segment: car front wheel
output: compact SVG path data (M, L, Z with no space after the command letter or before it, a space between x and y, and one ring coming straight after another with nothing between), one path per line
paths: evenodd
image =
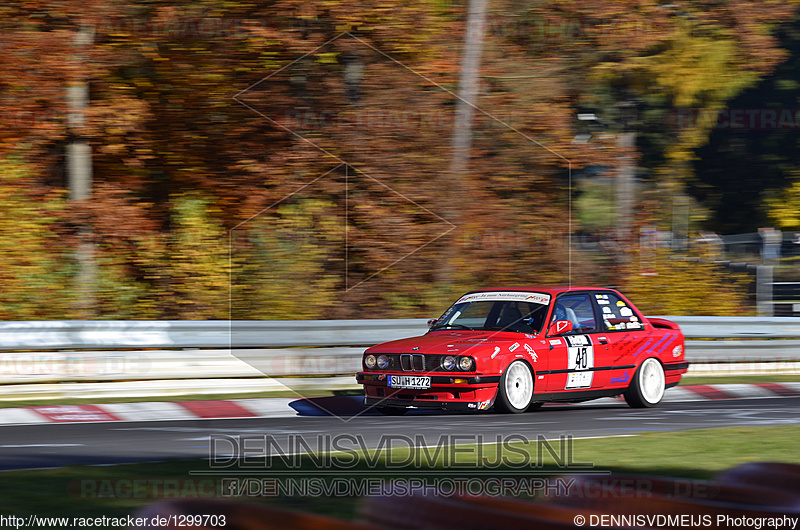
M663 367L657 359L653 358L647 358L640 366L635 373L632 383L624 394L624 398L631 408L647 408L655 406L662 400L665 390L665 376Z
M516 360L508 366L499 382L497 398L495 404L497 411L511 413L521 413L526 411L531 404L533 393L533 376L530 368L524 361Z

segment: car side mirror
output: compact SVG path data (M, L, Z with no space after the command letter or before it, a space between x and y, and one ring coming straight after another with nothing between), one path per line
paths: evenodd
M551 324L548 330L548 335L559 335L567 333L573 331L573 325L571 321L567 320L558 320Z
M429 330L434 324L435 324L438 319L434 318L430 319L428 319L427 324Z

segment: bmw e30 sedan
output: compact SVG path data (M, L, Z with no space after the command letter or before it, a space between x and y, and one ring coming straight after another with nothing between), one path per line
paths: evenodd
M670 320L646 317L617 290L588 287L533 287L473 290L461 297L437 319L431 322L428 332L421 336L378 344L365 351L357 380L365 388L365 403L387 414L402 414L413 408L456 410L486 410L493 407L500 412L518 413L537 408L546 402L579 402L602 397L622 395L632 408L651 407L660 402L667 388L677 385L689 366L684 357L684 338L678 326Z

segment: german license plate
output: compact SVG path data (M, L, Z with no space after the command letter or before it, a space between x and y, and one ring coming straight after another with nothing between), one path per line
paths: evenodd
M416 389L426 389L431 387L430 377L425 376L388 375L388 386L393 388Z

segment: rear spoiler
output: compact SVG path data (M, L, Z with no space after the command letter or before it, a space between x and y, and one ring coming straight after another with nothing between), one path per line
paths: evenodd
M647 319L655 328L664 329L669 329L673 330L680 331L680 327L676 323L666 319L653 317L647 317Z

